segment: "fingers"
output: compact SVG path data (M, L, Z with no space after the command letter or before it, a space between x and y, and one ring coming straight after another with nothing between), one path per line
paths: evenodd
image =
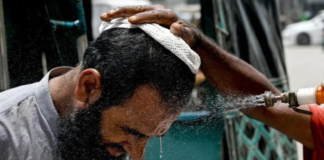
M183 29L184 31L183 27L183 25L182 27L179 23L175 23L170 26L170 30L173 34L182 38L183 34Z
M114 18L129 17L135 15L135 14L147 11L154 10L164 9L164 6L160 5L153 5L151 6L130 6L118 8L119 9L112 10L106 13L104 13L99 17L104 21L109 21Z
M184 40L190 47L194 46L194 45L196 41L196 34L197 34L194 29L187 25L183 23L179 22L175 23L173 23L170 28L170 30L174 35L178 36Z
M129 18L129 22L134 24L153 23L157 23L157 24L169 26L178 20L178 18L176 14L171 10L167 9L162 9L164 10L153 10L139 13Z
M100 19L103 21L107 21L108 22L112 20L112 19L107 16L107 13L104 13L100 15Z

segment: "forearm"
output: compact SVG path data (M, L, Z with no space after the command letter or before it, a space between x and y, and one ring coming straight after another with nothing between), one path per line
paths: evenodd
M310 116L304 114L298 113L293 110L286 105L281 104L270 108L265 108L263 114L255 118L262 122L278 130L291 138L296 140L311 149L314 149L314 142L312 134L310 118ZM308 110L308 106L302 106L298 108L300 108L304 110Z
M211 84L222 94L226 96L237 96L234 94L253 94L255 95L264 93L267 90L271 91L277 94L281 93L271 84L267 78L250 65L220 48L207 38L202 38L202 43L200 47L195 50L200 55L202 62L201 69ZM246 110L242 110L243 113L251 118L258 120L278 130L292 138L302 143L309 148L314 148L314 142L313 142L309 116L297 113L286 106L281 105L268 108L262 107L258 107Z
M278 94L279 92L267 79L267 78L251 66L242 60L228 53L216 45L210 40L206 37L203 36L201 45L195 51L200 55L202 63L201 65L201 69L207 78L214 87L222 94L227 95L231 93L257 94L260 94L267 90L273 91L273 92Z

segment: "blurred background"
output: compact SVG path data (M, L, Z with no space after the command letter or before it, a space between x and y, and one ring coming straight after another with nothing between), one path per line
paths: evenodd
M32 2L25 0L0 0L0 91L21 85L38 81L52 68L63 65L74 66L81 60L84 51L89 43L99 36L98 28L101 22L99 18L100 14L115 8L130 5L142 5L161 4L173 10L183 19L200 29L203 33L211 38L221 47L251 64L266 76L281 91L294 91L299 88L315 86L324 80L324 39L324 1L320 0L221 0L65 0L36 0ZM190 160L203 159L207 160L212 159L246 159L250 160L259 159L297 159L301 160L303 156L302 146L279 132L261 123L248 118L238 111L226 109L227 104L224 100L205 79L201 71L197 76L197 81L190 101L185 110L172 127L167 135L162 138L163 153L160 153L160 139L151 139L146 147L145 160L161 159L160 154L165 159L185 159Z

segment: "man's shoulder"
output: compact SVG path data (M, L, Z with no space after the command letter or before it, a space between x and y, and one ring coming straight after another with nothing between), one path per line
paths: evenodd
M0 114L9 109L13 106L15 106L19 105L20 102L29 97L34 95L35 84L36 85L38 84L36 83L32 83L34 84L25 85L7 90L2 92L0 92Z
M45 117L41 112L37 102L37 94L42 94L38 87L39 83L33 83L35 84L26 85L8 90L0 93L0 149L2 154L0 159L32 159L52 159L56 159L55 148L56 139L50 127L50 123L47 122Z

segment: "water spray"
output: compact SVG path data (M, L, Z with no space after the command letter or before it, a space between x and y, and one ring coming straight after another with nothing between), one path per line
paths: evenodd
M262 100L266 107L273 107L276 102L281 101L282 103L286 103L290 105L288 106L294 110L294 111L305 114L310 115L314 114L313 113L309 111L299 109L297 108L301 105L312 104L317 104L319 105L324 104L324 82L320 85L315 87L309 88L304 88L300 89L296 92L285 92L280 95L276 95L272 92L270 91L266 91L264 95L264 99Z

